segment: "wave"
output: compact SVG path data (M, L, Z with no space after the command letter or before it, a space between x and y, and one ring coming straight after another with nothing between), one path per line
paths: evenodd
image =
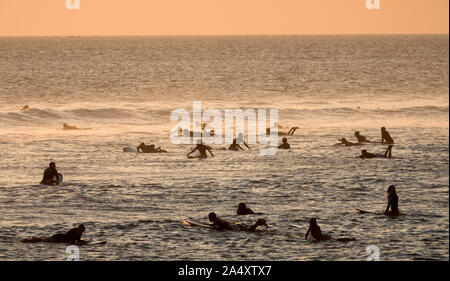
M77 124L89 124L106 123L127 125L134 124L162 123L168 120L172 109L159 107L151 108L140 105L133 108L106 107L104 108L74 108L58 110L33 108L23 111L0 112L0 126L43 126L61 124L64 122ZM430 106L416 106L393 108L373 108L343 107L333 107L311 108L304 107L294 108L279 108L280 115L284 118L295 118L300 117L305 118L309 117L313 118L340 117L350 117L357 114L369 118L382 116L407 117L414 116L422 118L440 116L448 118L449 109L449 105L437 106Z

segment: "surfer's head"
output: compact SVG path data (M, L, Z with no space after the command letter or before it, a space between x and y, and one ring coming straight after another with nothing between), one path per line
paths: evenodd
M145 143L141 143L139 146L139 148L145 147Z
M354 135L355 133L355 136L359 136L360 134L360 132L359 131L355 131Z
M362 150L361 153L363 156L367 155L367 150Z
M347 143L348 141L344 138L342 138L338 141L341 141L343 143Z
M388 188L387 193L389 195L395 194L396 193L396 189L394 185L390 185Z
M56 164L54 162L50 162L49 165L49 167L54 168L56 168Z
M217 216L216 215L214 212L211 212L208 216L208 217L211 222L215 220Z
M240 204L239 202L238 208L241 209L246 209L246 204L242 202Z
M310 225L317 225L317 223L316 218L311 218L309 222L310 222Z
M385 127L381 127L381 132L385 132L386 130L386 128Z
M288 140L287 139L286 137L283 137L282 141L285 145L286 144Z
M265 219L261 219L261 218L257 220L256 224L259 226L264 226L268 228L268 226Z
M79 224L77 228L77 230L80 234L84 232L85 230L85 226L83 224Z

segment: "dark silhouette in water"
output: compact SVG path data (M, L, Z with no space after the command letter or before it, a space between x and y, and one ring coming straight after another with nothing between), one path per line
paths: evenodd
M365 136L361 135L359 131L355 131L355 136L357 139L359 144L360 143L372 143L372 141L368 140Z
M400 213L398 206L398 200L399 200L398 196L396 192L396 189L394 185L390 185L388 188L387 193L388 203L387 207L385 211L385 214L391 216L398 216Z
M59 243L71 243L69 244L78 243L86 243L86 241L81 240L81 237L85 230L85 228L83 224L78 225L78 227L70 230L65 234L61 233L55 234L51 236L47 237L43 236L44 237L34 237L30 239L24 239L20 241L23 243L36 243L40 242Z
M188 158L207 158L207 154L206 151L210 151L208 152L212 155L210 156L214 156L214 155L211 150L213 149L209 146L205 145L201 142L200 143L196 145L196 146L192 151L187 154ZM189 155L196 151L197 150L198 150L200 154L199 156L191 156Z
M358 143L355 143L347 141L345 138L343 138L339 139L340 143L334 144L337 145L352 146L357 146L362 144Z
M393 145L389 145L384 154L376 154L368 152L366 151L368 150L363 150L362 149L361 154L359 157L363 159L381 158L388 158L388 159L392 158L392 149Z
M210 222L212 222L212 224L210 225L219 230L232 230L232 227L230 223L220 218L213 212L208 215L208 217Z
M218 217L217 216L216 214L212 212L208 216L208 217L211 223L212 222L211 226L218 230L233 230L233 225L228 222ZM268 227L268 226L265 219L264 219L259 218L256 222L256 223L249 227L243 224L238 223L234 225L238 227L238 230L244 231L248 231L252 232L256 231L257 227L259 226L263 226Z
M79 128L75 126L68 125L67 123L63 123L63 130L89 130L92 128Z
M293 136L296 130L300 128L298 127L292 127L287 133L283 132L278 132L278 135L281 136ZM268 137L271 133L271 130L272 129L268 128L266 130L266 134Z
M384 144L384 143L389 144L394 144L394 141L384 126L383 128L382 126L381 131L381 143Z
M248 145L244 140L244 138L242 133L239 133L238 137L234 139L232 144L229 146L228 150L238 151L239 150L243 150L243 148L237 143L243 143L250 151L251 149Z
M50 162L52 163L49 163L49 167L44 171L43 178L41 182L41 184L53 186L54 185L59 185L59 175L57 170L56 169L56 165L54 162Z
M138 153L165 153L168 151L161 149L161 147L155 148L155 145L153 144L149 145L145 145L145 143L142 143L136 148Z
M289 149L291 148L286 137L285 136L282 140L282 144L277 147L280 149Z
M249 207L248 209L245 203L241 203L238 205L237 214L238 215L244 215L255 214Z
M270 227L268 226L265 219L263 219L259 218L252 226L248 227L246 225L238 223L237 226L241 229L239 230L252 232L256 231L257 227L260 226L265 226L266 228Z
M19 110L21 111L25 111L29 109L29 107L30 106L26 105L24 106Z
M315 218L311 218L309 227L305 235L305 239L306 241L310 232L313 237L313 238L317 240L318 241L326 241L331 239L332 237L328 235L324 234L322 234L320 227L319 227ZM338 238L337 241L345 242L354 241L357 239L353 238Z

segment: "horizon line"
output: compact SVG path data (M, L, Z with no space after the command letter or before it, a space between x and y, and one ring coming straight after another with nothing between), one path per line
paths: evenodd
M0 35L0 38L29 37L226 37L249 36L368 36L372 35L379 36L394 36L403 35L407 36L416 35L418 36L423 35L449 35L449 33L323 33L299 34L295 33L289 34L266 34L262 33L260 34L256 33L254 34L248 33L250 34L145 34L111 35L106 34L98 35L33 35Z

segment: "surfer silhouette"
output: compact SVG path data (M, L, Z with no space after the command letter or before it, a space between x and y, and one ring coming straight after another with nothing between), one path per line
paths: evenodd
M245 203L239 203L237 211L237 215L244 215L255 214L249 207L248 209Z
M37 243L41 242L56 243L71 243L69 244L78 243L86 243L86 241L81 240L81 236L85 231L85 226L81 223L78 227L70 230L66 233L59 233L48 237L42 236L44 237L34 237L30 239L24 239L20 241L23 243Z
M355 131L355 136L357 139L359 144L360 143L372 143L372 141L368 140L366 136L361 135L359 131Z
M54 162L50 162L52 163L49 163L49 167L44 171L43 178L41 182L41 184L48 185L59 185L59 175L57 170L56 169L56 165Z
M282 142L282 144L277 147L280 149L290 149L290 143L289 145L288 141L286 137L283 137Z
M382 126L381 131L381 143L384 144L384 143L389 144L394 144L394 141L384 126L383 128Z
M214 156L214 155L211 150L213 149L209 146L205 145L201 142L196 145L196 146L192 151L187 154L188 158L207 158L207 154L206 151L207 151L212 155L210 156ZM199 156L189 156L196 151L197 150L198 150L200 154Z
M385 158L389 159L392 158L392 149L393 145L389 145L384 154L376 154L368 152L366 151L368 150L363 150L362 149L361 154L359 157L363 159L381 158Z
M398 206L398 200L399 200L398 196L396 192L396 189L394 185L390 185L388 188L387 193L388 204L386 209L385 212L386 215L395 216L399 215L400 213Z
M306 241L310 232L311 236L318 241L326 241L332 239L332 237L328 235L324 234L322 234L320 227L317 223L317 222L316 218L311 218L309 227L305 235L305 239ZM354 238L338 238L335 240L343 242L347 242L357 240Z

